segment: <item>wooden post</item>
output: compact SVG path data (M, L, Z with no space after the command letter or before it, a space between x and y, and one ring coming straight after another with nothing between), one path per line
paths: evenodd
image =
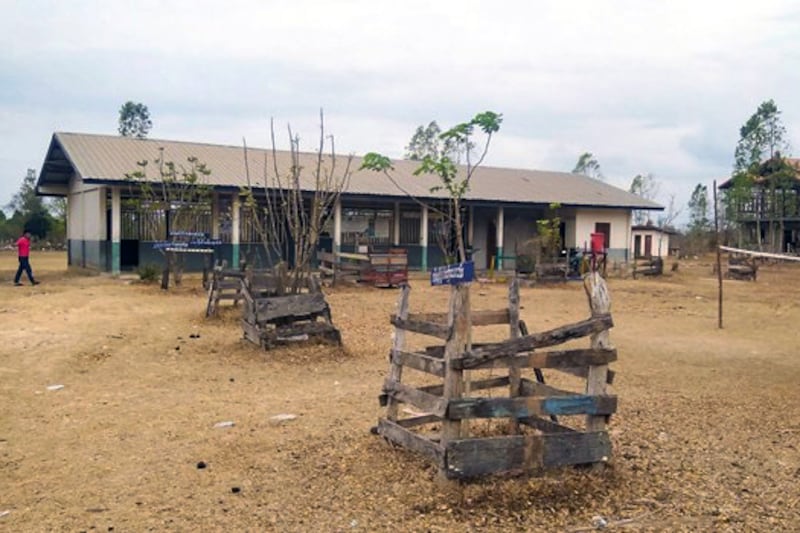
M519 325L520 315L519 281L516 275L513 276L509 285L508 297L509 303L509 338L514 339L520 337L520 329ZM509 378L510 394L511 398L520 396L521 368L512 365L509 369ZM512 430L515 434L519 432L519 424L515 418L510 421Z
M450 332L445 348L444 359L445 367L444 394L444 400L461 399L463 391L463 370L452 368L451 360L462 355L466 346L469 326L466 311L469 305L469 287L465 285L454 285L451 290L448 318L448 325ZM443 420L441 444L445 447L447 442L461 438L461 420Z
M715 229L716 259L718 286L718 329L723 329L723 287L721 267L721 253L719 233L719 226L717 200L717 189L716 180L713 180L713 187L714 217Z
M405 350L405 337L406 333L404 329L395 327L392 348L389 379L396 383L400 382L402 378L402 365L395 362L395 353ZM401 289L400 295L398 300L396 313L398 318L405 320L408 318L409 311L408 306L409 295L411 289L409 285L404 284ZM398 412L398 404L390 395L387 401L387 418L392 421L396 421Z
M610 314L610 298L605 281L596 270L585 275L584 280L584 287L589 301L592 317ZM608 364L603 365L589 366L586 387L586 395L605 395L607 388ZM596 350L612 348L608 330L604 330L591 335L591 348ZM606 427L606 419L604 415L597 416L589 415L586 419L586 431L604 431Z

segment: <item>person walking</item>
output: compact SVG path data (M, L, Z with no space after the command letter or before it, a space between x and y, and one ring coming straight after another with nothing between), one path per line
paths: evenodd
M21 237L17 240L16 245L18 249L18 254L19 266L14 279L14 286L21 286L20 281L23 271L26 273L29 280L32 285L36 285L40 283L34 279L30 265L29 259L30 251L30 240L31 236L30 232L25 231Z

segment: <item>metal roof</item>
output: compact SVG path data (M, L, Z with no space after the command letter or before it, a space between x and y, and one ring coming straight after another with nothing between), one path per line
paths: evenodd
M119 136L57 132L53 136L37 185L66 184L68 166L86 182L112 183L126 180L125 176L139 169L137 162L147 160L151 165L163 152L165 160L185 164L188 158L193 157L207 165L211 172L209 183L217 187L242 187L248 185L243 147L153 139L138 139ZM632 209L664 209L660 205L603 182L582 175L562 172L514 169L481 166L474 172L470 190L465 196L465 200L478 202L556 204L567 206L618 207ZM361 157L353 157L350 167L352 175L345 193L355 195L404 198L409 194L421 198L447 198L445 191L431 192L431 188L441 183L435 175L412 175L420 162L405 160L393 160L393 178L406 192L402 192L385 175L360 169ZM272 176L274 164L285 173L291 164L291 152L248 147L247 158L252 187L264 187L265 165ZM301 166L309 169L316 168L316 153L301 153ZM336 157L336 173L342 173L349 157L344 154ZM301 187L307 190L315 189L308 171ZM330 170L330 157L323 157L323 168ZM149 170L151 177L157 171L153 168Z

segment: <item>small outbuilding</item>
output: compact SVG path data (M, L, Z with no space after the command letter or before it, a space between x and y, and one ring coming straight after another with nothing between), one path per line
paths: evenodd
M632 241L632 245L631 254L633 259L658 257L664 258L670 255L671 251L670 237L678 233L671 228L654 226L651 222L644 225L635 225L631 227Z

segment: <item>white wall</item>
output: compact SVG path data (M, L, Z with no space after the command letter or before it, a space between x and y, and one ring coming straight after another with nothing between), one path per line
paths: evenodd
M71 178L67 200L67 238L73 240L86 240L99 241L106 240L107 233L106 220L106 188L102 186L87 186L80 180L76 178Z
M636 257L635 242L635 236L641 236L641 241L638 252L638 256L644 256L646 236L650 236L652 240L651 252L653 257L659 257L666 258L669 254L670 234L663 233L654 228L649 230L632 230L631 243L631 255Z
M624 209L585 209L577 208L575 214L575 225L574 238L576 247L583 248L585 243L588 247L591 234L595 232L595 223L610 223L610 249L626 251L630 249L631 235L631 211Z

